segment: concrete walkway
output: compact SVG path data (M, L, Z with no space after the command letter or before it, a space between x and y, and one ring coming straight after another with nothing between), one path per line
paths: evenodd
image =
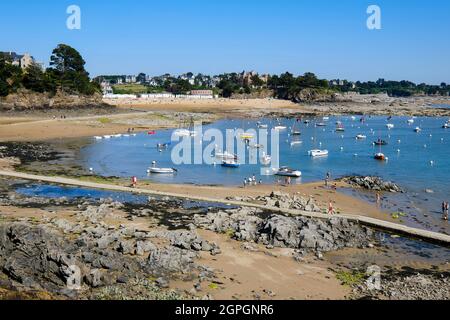
M330 219L329 215L318 213L272 207L264 205L235 201L197 196L193 196L174 193L154 191L152 190L127 187L109 184L104 184L77 180L68 178L58 177L42 176L24 173L0 170L0 176L28 180L88 188L124 192L147 195L158 196L164 196L204 202L218 203L239 206L251 207L278 212L294 216L302 216L321 219ZM450 236L445 234L414 228L399 224L368 217L356 215L339 214L339 217L344 217L350 221L357 222L363 225L407 236L424 240L428 242L437 243L446 246L450 246Z

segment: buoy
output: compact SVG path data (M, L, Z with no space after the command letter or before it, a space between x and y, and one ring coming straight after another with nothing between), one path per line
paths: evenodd
M401 140L398 140L398 143L401 143Z
M400 153L400 149L397 149L397 152Z
M432 159L430 162L431 167L432 166L434 165L434 161Z
M344 147L341 146L340 149L342 152L344 149Z
M424 148L427 148L427 145L425 143Z

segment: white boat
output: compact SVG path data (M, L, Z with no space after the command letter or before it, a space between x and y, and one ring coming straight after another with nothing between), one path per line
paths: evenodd
M408 119L407 122L409 124L413 124L414 123L414 119Z
M325 123L321 122L320 123L316 123L316 127L323 127L327 126Z
M237 159L237 156L234 154L230 153L226 151L224 152L216 152L215 155L216 158L224 160L229 159L233 160Z
M222 165L223 167L234 168L239 168L240 164L238 163L234 160L223 160Z
M415 132L419 133L423 130L419 127L416 127L414 130Z
M265 147L263 146L265 145L259 144L253 144L248 146L251 148L258 149Z
M328 118L330 117L327 116L323 117L324 122L325 121L328 121L330 119Z
M450 124L449 123L445 123L442 127L442 128L446 129L450 128Z
M285 130L288 128L285 126L275 126L274 129L277 130Z
M289 144L292 146L299 145L303 143L303 141L299 141L301 140L297 141L293 141Z
M351 116L351 120L354 121L356 120L356 117L355 116Z
M98 140L102 140L104 138L100 136L95 136L94 139Z
M102 137L105 139L109 139L112 137L110 135L106 135Z
M389 129L393 129L395 127L394 124L388 124L385 126Z
M362 140L367 138L367 136L362 134L358 134L356 137L357 138L355 139Z
M301 177L302 174L301 171L292 169L287 167L282 167L278 169L276 169L275 174L275 175L282 176L293 177L297 177L295 178Z
M162 168L152 167L147 170L148 173L157 174L173 174L177 172L177 170L173 168Z
M191 134L191 132L189 130L185 129L178 129L173 132L173 135L178 136L190 136Z
M258 124L258 128L263 129L267 129L268 127L268 125L266 124Z
M308 154L313 157L319 157L328 156L329 153L328 150L325 150L316 149L308 151Z

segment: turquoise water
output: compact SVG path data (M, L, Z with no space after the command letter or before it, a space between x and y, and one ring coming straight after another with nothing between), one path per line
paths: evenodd
M295 124L302 134L299 138L304 143L292 147L289 127L295 123L294 119L281 119L280 123L289 129L280 132L280 165L285 165L302 171L302 179L294 179L294 183L301 183L322 180L327 172L331 172L333 178L349 175L375 175L396 182L408 191L410 206L419 212L428 212L436 218L440 217L440 205L443 200L450 201L450 185L449 181L450 163L450 129L443 129L442 125L449 119L420 117L414 119L414 124L408 124L408 117L394 117L388 121L386 117L366 117L362 124L358 115L354 121L349 115L329 118L326 127L315 127L314 122L323 122L322 118L308 118L311 122L308 126L302 122ZM97 175L128 177L134 176L162 183L184 183L206 185L241 185L244 178L250 177L254 174L266 184L276 183L278 178L273 176L259 176L261 165L242 165L237 169L230 169L206 164L173 166L171 159L171 147L161 152L157 149L156 144L170 142L172 130L162 130L153 135L142 133L134 137L124 137L95 141L81 150L81 157L86 168L92 168ZM257 127L257 121L223 120L203 127L203 131L213 127L222 131L244 126L246 130ZM157 161L159 167L176 167L179 172L174 175L147 175L146 171L153 161ZM387 141L388 145L382 147L381 151L390 159L386 163L373 159L373 155L380 149L372 144L379 137ZM327 158L314 159L308 156L307 151L314 148L326 149L330 152ZM270 129L279 123L274 119L260 119L262 123L268 124ZM335 132L336 121L341 121L345 128L345 132ZM356 134L363 134L368 137L364 140L355 140ZM389 131L386 123L391 123L396 126ZM413 131L418 125L422 130L419 134ZM424 189L430 189L434 193L427 193ZM268 154L272 148L269 142Z

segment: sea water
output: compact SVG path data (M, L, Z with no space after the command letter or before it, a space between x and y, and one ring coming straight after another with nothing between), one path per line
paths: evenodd
M335 116L326 121L320 117L302 118L300 122L295 119L222 120L203 127L203 132L210 128L220 129L225 134L225 130L238 128L257 130L257 121L268 125L269 129L279 125L287 126L286 130L280 131L279 144L280 166L287 166L302 171L302 178L292 180L295 184L323 180L328 171L335 178L350 175L371 175L394 181L405 189L414 210L440 218L440 206L442 201L450 201L450 185L448 176L450 171L450 129L443 129L442 125L449 119L445 118L417 117L412 124L408 122L412 117L404 117L366 116L361 123L362 116ZM206 164L186 164L175 166L171 159L171 152L174 144L165 150L159 150L156 144L170 142L173 130L162 130L153 135L141 133L136 136L115 138L104 140L94 140L81 150L81 159L86 168L92 168L95 174L128 178L132 176L161 183L195 184L202 185L242 185L243 180L254 175L265 184L277 183L279 177L268 175L260 175L262 165L248 165L241 159L242 165L236 169L222 167L218 158L216 165ZM158 167L175 167L179 173L172 175L148 175L147 170L151 165L152 161L156 161ZM311 158L307 152L312 149L325 149L329 151L329 156L321 158ZM389 160L385 162L375 160L373 155L378 152L383 152ZM386 140L389 144L382 147L374 146L373 142L379 138ZM336 132L336 122L342 122L345 132ZM291 136L291 129L295 124L295 130L301 131L301 136ZM366 135L368 139L360 140L355 139L358 134ZM302 144L290 145L293 140L301 140ZM324 127L314 126L321 121L328 125ZM268 140L267 153L271 154L270 138ZM418 126L422 130L419 134L413 130ZM386 125L393 124L394 128L389 130ZM305 124L303 120L309 120L310 124ZM205 147L209 142L204 142ZM232 152L237 150L226 150Z

